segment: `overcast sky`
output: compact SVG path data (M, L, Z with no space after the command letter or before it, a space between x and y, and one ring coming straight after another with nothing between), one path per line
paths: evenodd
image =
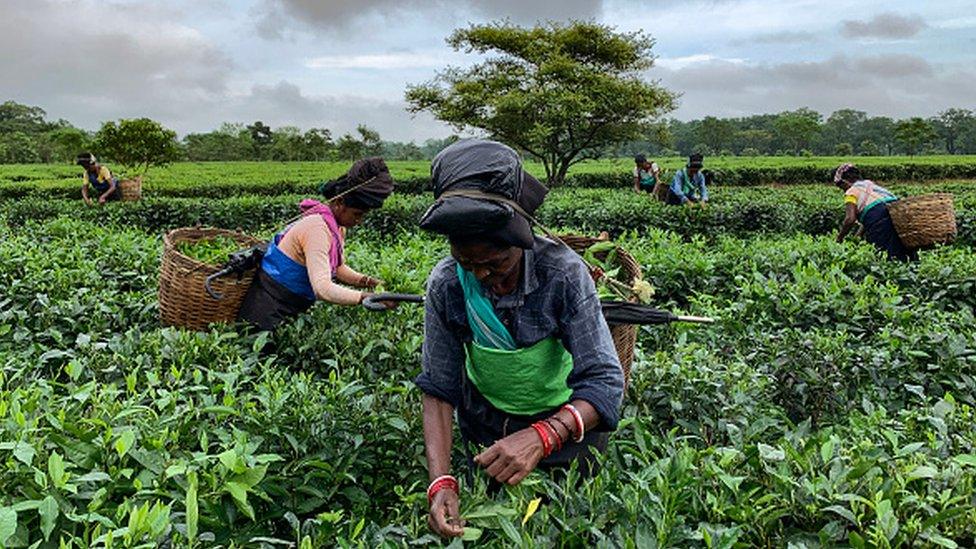
M675 116L680 119L774 112L806 106L826 113L847 106L887 116L929 116L948 107L976 108L976 11L973 1L721 0L592 1L582 0L175 0L163 3L140 0L0 0L0 98L44 107L52 118L63 118L90 130L106 119L149 116L180 132L207 131L224 122L250 122L259 119L272 126L328 127L337 135L363 122L379 130L384 139L420 141L449 134L450 129L427 116L413 117L404 111L403 93L406 84L424 82L445 66L471 63L469 56L452 51L443 40L455 27L503 18L527 25L539 20L593 19L627 31L641 29L656 39L657 64L647 76L682 94Z

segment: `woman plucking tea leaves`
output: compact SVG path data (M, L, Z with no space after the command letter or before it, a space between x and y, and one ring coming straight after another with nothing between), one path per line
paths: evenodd
M85 170L83 175L82 196L86 205L91 206L96 201L100 206L109 201L120 200L121 196L118 184L118 179L112 175L110 170L105 166L99 163L94 155L88 152L79 153L75 163ZM94 202L90 196L90 190L94 190L96 198Z
M314 200L306 200L301 203L302 217L278 233L271 242L240 310L239 317L265 330L272 330L281 323L307 310L318 300L340 305L358 305L369 293L344 287L336 282L371 290L381 284L380 280L357 272L345 263L344 244L346 229L358 225L369 211L380 207L393 190L393 180L385 163L380 157L358 160L343 177L322 186L321 191L328 201L324 204Z
M564 467L578 459L587 473L594 451L602 451L618 421L624 383L623 374L593 281L582 259L563 244L533 235L528 218L543 202L547 189L523 170L517 152L495 141L469 140L456 143L443 150L432 162L432 180L437 201L422 217L421 228L447 235L452 253L435 267L428 279L421 373L415 381L423 392L425 445L431 482L428 489L431 529L443 536L460 536L464 531L459 519L459 485L449 469L455 411L471 464L479 466L498 483L517 484L536 468Z
M917 251L907 248L895 230L888 208L889 203L898 200L895 195L881 186L862 177L858 168L852 164L844 163L836 169L833 180L835 185L844 192L845 208L845 217L837 237L837 242L842 242L859 221L864 229L864 238L878 249L886 253L889 259L905 261L918 261Z

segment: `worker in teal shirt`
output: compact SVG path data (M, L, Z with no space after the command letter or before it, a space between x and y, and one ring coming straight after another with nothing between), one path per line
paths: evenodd
M669 190L666 202L670 205L683 205L698 204L704 206L708 200L708 196L705 177L701 170L703 166L703 158L701 154L692 154L685 168L676 172Z

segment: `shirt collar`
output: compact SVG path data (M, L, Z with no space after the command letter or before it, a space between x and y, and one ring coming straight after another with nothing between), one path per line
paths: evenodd
M539 283L535 268L536 257L534 249L523 250L522 276L518 289L513 293L503 296L493 296L493 301L496 306L503 308L508 308L523 306L525 296L535 291L539 288Z

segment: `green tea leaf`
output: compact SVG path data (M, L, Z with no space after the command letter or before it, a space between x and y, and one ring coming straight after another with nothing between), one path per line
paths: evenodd
M0 544L6 544L9 538L16 532L18 523L17 512L10 507L0 507Z
M479 528L470 526L464 526L461 540L470 542L478 540L482 536L483 530Z
M40 516L41 529L44 536L45 541L49 540L50 535L54 528L59 514L59 506L54 497L48 495L41 503L38 508L38 512Z

